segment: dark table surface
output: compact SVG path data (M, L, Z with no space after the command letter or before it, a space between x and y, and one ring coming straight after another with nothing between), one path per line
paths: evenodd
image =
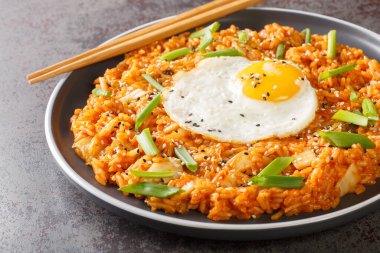
M138 252L233 252L237 251L280 252L380 252L380 210L361 219L341 227L319 233L291 239L273 241L241 242L223 242L189 238L150 229L121 218L98 206L76 189L62 173L51 155L45 140L43 121L48 99L59 78L53 79L32 87L28 86L24 76L28 73L95 46L106 39L143 23L177 13L207 2L205 0L30 0L0 0L0 71L3 77L1 81L0 112L0 252L115 252L119 251ZM262 5L303 10L324 14L352 22L380 33L380 0L349 1L341 0L325 0L321 1L303 0L269 0Z

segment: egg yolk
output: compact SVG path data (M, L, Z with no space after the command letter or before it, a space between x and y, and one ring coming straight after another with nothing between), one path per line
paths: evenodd
M255 62L246 68L237 75L242 80L243 86L242 91L244 95L250 98L263 101L267 101L278 102L287 100L294 96L299 91L300 87L296 84L296 80L303 79L303 74L298 68L283 61L275 61L268 60L262 61Z

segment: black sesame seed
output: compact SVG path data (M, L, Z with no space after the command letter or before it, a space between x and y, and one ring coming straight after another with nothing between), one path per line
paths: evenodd
M229 103L233 103L233 101L229 100L228 101Z
M163 74L168 75L172 75L175 73L173 71L169 69L170 70L165 70L164 69Z
M156 137L153 137L153 141L155 142L156 141Z
M301 77L301 80L304 81L306 79L303 77Z
M175 133L178 133L178 130L174 130Z
M335 159L331 156L329 157L331 161L332 160Z
M170 92L174 92L174 90L172 89L170 90L168 91Z
M260 124L256 124L256 127L260 127Z
M198 124L194 123L191 125L195 126Z
M241 117L245 117L245 115L244 114L240 114Z
M244 155L248 155L249 153L248 152L244 152Z
M202 148L201 152L205 152L204 148L203 150Z
M140 97L137 97L137 101L141 100L140 99Z
M143 159L143 162L147 162L146 159Z
M267 98L265 97L263 97L263 99L265 102Z
M300 136L296 136L296 140L297 138L298 140L302 138Z
M265 78L267 76L264 72L263 75Z
M206 130L209 132L210 132L214 131L211 129Z
M140 152L138 148L136 152L139 153Z
M270 94L268 91L266 94L269 98Z
M201 119L201 122L204 122L204 119Z
M220 134L222 132L219 128L218 131Z
M192 116L194 114L191 113L189 114L188 115L188 116Z
M296 118L292 118L292 120L296 120Z
M209 158L208 156L204 156L204 158L205 160Z
M184 98L184 96L181 96L181 98Z

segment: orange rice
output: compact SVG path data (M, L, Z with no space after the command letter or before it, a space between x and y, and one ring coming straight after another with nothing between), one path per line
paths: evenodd
M140 129L149 128L161 153L153 157L146 156L139 148L135 136L134 125L137 115L157 92L141 75L147 72L166 88L173 85L173 75L180 71L190 71L202 58L198 51L173 61L162 61L158 59L163 53L183 47L196 48L201 40L188 38L188 32L149 45L126 54L125 59L114 68L106 70L105 75L95 80L95 86L113 93L109 98L90 94L84 109L76 109L71 119L71 129L74 134L74 149L92 167L97 181L103 185L110 184L120 186L145 181L128 173L130 167L146 170L153 164L167 162L174 156L173 147L184 145L200 166L194 174L183 166L183 172L179 178L166 181L155 179L150 181L183 188L183 192L165 199L135 195L139 198L143 198L153 211L161 209L168 213L185 213L191 210L198 210L212 220L245 219L255 218L267 213L275 220L284 215L290 216L305 212L335 208L339 204L341 196L347 193L361 194L367 185L375 184L380 174L380 136L378 122L372 127L359 127L332 120L332 115L339 109L349 110L360 109L362 98L370 98L379 110L380 92L380 66L378 62L365 56L362 50L343 45L337 45L337 56L334 60L327 57L327 36L313 34L311 44L304 44L304 35L293 28L272 23L259 32L245 29L250 38L246 44L241 43L237 36L239 29L233 25L228 29L213 33L215 39L206 50L213 51L234 47L242 52L249 60L261 60L274 57L277 46L282 40L286 46L285 59L299 65L316 91L319 103L315 118L309 126L297 135L284 138L271 138L246 145L220 142L182 128L168 116L160 104L144 122ZM285 175L304 176L306 185L300 189L266 188L246 185L251 177L258 173L275 158L281 156L293 156L297 160L281 173ZM365 150L358 144L346 149L333 147L315 133L322 129L349 131L366 135L376 144L376 148ZM319 75L328 69L333 69L351 63L357 63L355 70L318 82ZM359 95L358 101L350 103L348 86L352 86ZM354 180L344 178L350 173Z

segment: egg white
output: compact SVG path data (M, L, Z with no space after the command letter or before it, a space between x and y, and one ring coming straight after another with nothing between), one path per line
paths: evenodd
M282 102L276 102L260 101L246 97L242 92L242 83L237 77L238 73L253 63L244 57L219 57L203 59L193 70L186 72L181 72L174 76L174 86L163 92L163 105L169 116L181 126L196 133L202 134L221 141L240 143L251 143L258 140L273 137L285 137L296 134L306 127L314 119L317 106L317 98L314 90L307 79L303 81L297 80L300 90L291 98Z

